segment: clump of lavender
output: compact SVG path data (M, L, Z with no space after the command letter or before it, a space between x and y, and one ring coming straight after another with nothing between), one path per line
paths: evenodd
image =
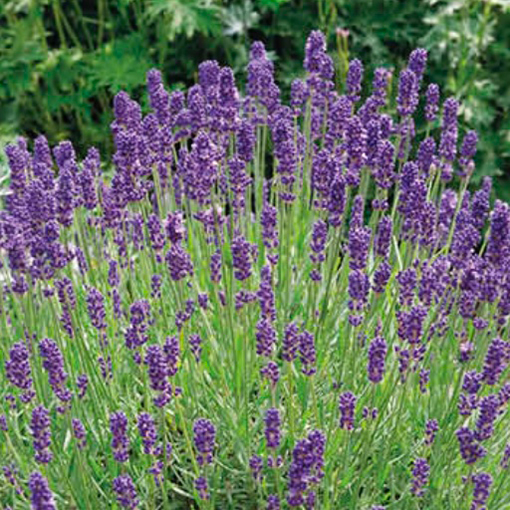
M307 502L309 503L314 500L316 495L315 488L324 475L323 471L324 463L324 455L326 439L323 433L319 430L315 430L309 434L307 438L298 441L292 453L292 461L289 468L288 479L289 479L287 501L290 507L299 507Z
M510 205L492 198L491 178L484 178L479 191L471 181L477 166L477 134L460 126L461 103L425 82L428 55L424 49L413 50L403 71L376 68L366 87L364 63L349 57L348 30L338 29L336 59L328 54L326 35L314 30L306 42L303 78L293 81L288 104L275 81L275 65L261 42L251 44L245 94L236 85L233 71L212 60L199 65L197 83L185 91L167 91L160 71L147 73L148 111L123 91L114 96L112 129L115 153L103 175L98 150L85 148L84 160L67 140L52 148L43 136L32 144L20 137L5 149L11 174L0 214L0 321L4 335L2 373L9 389L1 394L0 426L7 463L7 484L16 492L24 475L12 466L30 461L73 467L77 451L85 481L103 489L105 478L113 481L112 491L95 491L95 506L155 507L172 493L192 495L194 506L243 507L252 502L273 510L284 506L314 508L348 504L355 508L394 502L400 496L377 488L410 486L410 493L432 507L441 507L446 490L453 506L460 506L473 483L473 508L485 508L494 476L494 505L501 505L498 466L508 470L510 453L504 448L510 400L508 322L510 318ZM49 481L62 506L74 505L83 477L62 478L66 469L51 469ZM32 507L55 508L56 504L44 478L33 474ZM402 484L402 459L415 459ZM101 453L95 445L111 444L111 452ZM136 440L131 441L130 421L136 422ZM170 461L177 476L166 480ZM50 421L54 409L67 414ZM497 471L476 472L475 464ZM12 506L11 492L0 503Z

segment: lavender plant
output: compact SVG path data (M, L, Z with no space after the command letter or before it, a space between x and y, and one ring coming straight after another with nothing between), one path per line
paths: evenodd
M168 93L157 70L148 72L149 114L123 91L115 99L113 176L103 173L98 153L93 147L81 162L69 141L50 149L43 135L35 139L32 151L22 138L6 149L11 171L10 187L0 219L2 292L0 302L2 330L0 452L4 475L0 488L0 502L11 508L269 508L473 508L508 508L509 422L510 206L500 201L490 206L491 182L487 178L476 192L469 191L477 133L458 133L456 99L442 98L438 86L423 84L427 53L418 48L393 83L391 70L377 69L371 87L363 85L364 69L360 60L351 60L341 91L334 84L334 67L321 32L312 32L306 44L306 80L294 82L289 106L282 103L272 64L260 42L252 44L245 96L237 90L232 71L211 60L199 65L199 82L187 91ZM412 118L425 110L426 132L417 132Z

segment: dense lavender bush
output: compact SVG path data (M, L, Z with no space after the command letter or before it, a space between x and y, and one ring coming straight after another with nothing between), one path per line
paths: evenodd
M469 189L477 138L475 132L459 133L455 98L441 98L438 86L423 84L427 55L421 48L410 54L408 66L394 78L389 70L378 68L369 87L361 61L351 60L342 91L333 85L334 67L321 32L312 32L306 44L306 80L293 83L290 105L283 104L264 45L253 43L245 96L237 90L232 71L211 60L199 66L199 82L186 93L166 91L158 71L148 73L149 114L122 91L115 99L113 176L107 178L94 148L79 162L69 141L51 149L41 135L30 150L23 138L6 150L11 170L10 191L0 214L2 361L0 452L4 475L0 500L6 508L269 508L495 508L508 508L509 422L510 206L497 200L491 209L491 181L472 193ZM426 132L416 131L413 116L425 112Z

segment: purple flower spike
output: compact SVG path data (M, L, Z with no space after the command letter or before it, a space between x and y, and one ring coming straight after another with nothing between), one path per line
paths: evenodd
M55 510L57 509L54 498L47 481L39 472L35 472L30 475L28 484L31 495L30 496L31 506L32 510Z
M283 343L282 357L285 361L290 362L296 359L299 346L299 329L297 325L292 322L287 325L285 329Z
M187 251L178 244L173 244L171 248L168 251L165 258L172 280L179 281L188 276L193 276L193 265L190 256Z
M440 93L439 86L433 83L428 86L426 93L426 97L425 116L427 122L433 122L437 118L437 114L439 110L439 99Z
M439 429L438 422L434 419L429 419L431 420L427 420L425 431L425 444L429 446L433 444L436 434Z
M197 461L200 466L203 466L211 463L213 459L213 452L215 444L216 430L213 424L209 420L201 418L195 421L193 426L194 442L196 448L198 452Z
M249 461L249 465L254 481L258 483L262 481L262 471L264 464L264 462L261 456L254 454Z
M156 443L157 439L156 425L153 417L148 413L141 413L138 417L138 421L137 423L138 429L144 448L144 453L149 455L152 454Z
M266 412L265 421L265 434L267 447L274 450L278 448L280 444L281 437L280 428L281 423L279 413L277 409L271 408Z
M482 379L489 385L496 385L500 376L508 363L509 355L509 344L501 339L497 338L490 343L487 353L484 364Z
M472 481L474 485L473 492L473 500L471 506L471 510L486 510L486 503L489 497L490 492L490 488L493 484L493 480L491 476L487 473L480 473L472 476Z
M208 484L206 478L202 476L199 476L195 481L195 487L198 492L200 500L206 500L210 499L210 495L208 491Z
M315 430L310 433L306 439L298 440L292 454L292 460L288 474L288 487L287 502L290 507L298 507L306 503L308 495L313 492L313 487L318 484L324 475L323 469L324 465L324 455L326 440L325 435L319 430Z
M351 392L345 392L340 395L339 400L339 407L341 415L339 424L340 428L350 431L354 429L354 417L355 407L357 399L355 395Z
M485 457L487 450L476 442L475 433L466 427L462 427L456 431L456 435L459 442L460 452L462 457L467 465L472 465L479 459Z
M413 114L417 107L419 99L418 92L419 94L419 80L416 74L412 70L404 69L400 74L398 91L397 102L397 112L403 117L407 117Z
M362 62L358 59L354 59L349 62L349 65L346 80L346 90L348 98L353 102L359 101L362 83L364 68Z
M117 496L117 500L121 507L127 509L131 510L137 508L139 502L134 484L130 476L128 475L121 475L113 480L113 489Z
M316 357L315 342L313 334L305 330L299 336L299 352L300 360L302 364L302 373L307 376L315 375L316 369L315 365L316 361Z
M421 81L426 66L427 60L427 50L422 48L417 48L411 52L410 57L409 55L408 69L415 73L419 81Z
M265 317L258 321L256 328L257 329L256 336L257 343L256 346L257 354L260 356L271 357L273 350L273 348L276 343L277 338L276 331L272 324L271 320Z
M385 368L385 360L387 352L387 343L381 335L379 331L369 347L367 373L368 371L368 379L375 384L381 382L384 376Z
M241 281L248 279L252 273L252 265L251 261L252 257L252 251L250 243L248 243L244 237L238 236L233 240L231 245L234 269L235 269L234 274L235 278Z
M110 414L110 429L112 436L111 447L112 445L114 459L118 462L122 463L127 461L129 458L129 439L127 435L127 431L128 421L126 415L121 411Z
M73 418L72 422L73 432L74 437L77 441L77 445L80 450L85 448L87 443L86 440L86 431L84 426L82 422L77 418Z
M148 372L151 388L155 391L159 393L157 397L155 397L154 402L157 407L163 407L170 401L172 393L172 388L167 378L169 374L168 360L162 348L158 344L148 346L144 362L148 367Z
M94 327L99 330L105 330L107 326L105 318L106 318L106 314L104 304L104 298L100 291L95 288L91 288L88 293L87 298L87 307L89 316Z
M422 458L417 458L414 463L414 467L412 472L413 476L411 491L411 493L418 497L423 497L426 491L422 488L428 483L428 479L430 472L430 467L426 459Z
M201 337L197 334L192 334L189 338L190 349L197 363L199 362L201 358L202 348L202 341Z
M37 406L32 412L30 427L32 434L35 453L34 457L37 462L41 464L47 464L53 459L53 455L49 448L51 444L51 437L49 411L44 406Z
M505 448L500 464L501 469L508 469L510 466L510 443L508 443Z
M492 435L494 431L494 423L500 412L499 410L500 400L498 396L493 394L482 398L479 405L480 411L478 420L476 424L475 436L478 441L488 440Z
M48 373L49 383L57 397L63 402L69 402L72 396L71 392L65 387L68 376L64 368L64 358L57 345L52 339L45 339L40 342L39 347L40 354L43 361L43 367Z
M267 365L260 370L261 375L266 378L267 378L270 383L272 388L275 388L280 376L279 369L278 365L274 361L269 361Z
M10 359L5 362L6 377L9 382L24 391L23 392L20 399L24 402L29 402L35 395L32 385L31 369L29 359L29 353L27 347L24 342L18 342L10 349L9 354Z
M281 506L280 505L280 501L278 496L274 494L272 494L268 496L266 510L280 510Z

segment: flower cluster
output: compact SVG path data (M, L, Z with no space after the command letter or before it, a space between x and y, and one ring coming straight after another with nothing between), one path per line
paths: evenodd
M77 506L77 493L85 506L135 508L175 505L227 508L382 508L400 503L442 508L447 490L450 506L461 508L472 486L472 509L504 506L504 474L510 463L508 442L510 341L510 205L492 198L492 181L487 176L476 191L477 133L461 130L457 117L466 113L456 98L445 95L436 84L426 84L428 54L423 48L413 51L403 69L395 72L348 59L348 31L339 29L335 59L328 54L326 35L314 30L306 41L303 77L292 82L288 104L274 77L278 66L260 41L250 47L245 93L237 88L233 70L209 60L199 66L196 83L187 90L167 90L159 70L147 73L148 100L141 105L122 90L114 97L112 130L114 153L111 161L100 161L99 152L63 141L52 148L42 135L32 143L20 138L5 148L10 174L0 213L0 318L2 338L0 433L7 490L0 493L0 506L16 508L30 500L34 509ZM22 472L33 460L44 467L44 474Z

